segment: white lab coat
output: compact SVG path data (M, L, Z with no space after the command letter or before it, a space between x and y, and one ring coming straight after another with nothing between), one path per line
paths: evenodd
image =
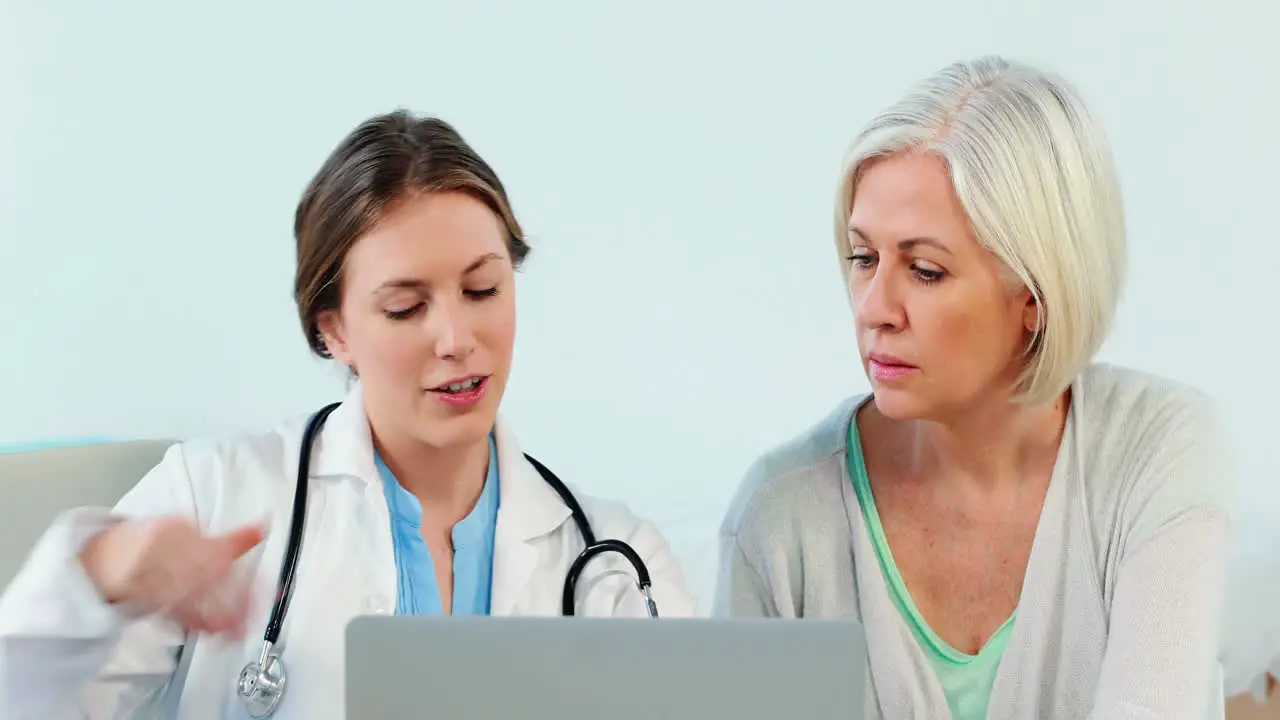
M247 718L234 684L244 663L257 659L287 540L304 417L264 434L179 443L112 509L79 509L56 520L0 600L0 719L34 720L170 717L185 720ZM289 675L287 692L275 718L315 720L344 717L344 627L354 616L395 612L397 577L388 510L375 466L368 427L358 387L330 417L316 440L311 464L308 518L293 596L279 642ZM157 617L132 618L100 601L74 557L85 539L115 517L172 514L192 516L210 534L269 518L269 535L241 562L254 574L256 606L243 641L185 635L176 625ZM499 421L496 431L500 480L500 509L496 525L491 615L559 615L565 573L585 544L564 503L525 459L510 430ZM645 559L652 576L654 598L663 617L694 616L696 605L673 555L657 528L620 504L577 495L599 538L625 539ZM610 552L591 562L578 585L579 615L644 617L645 610L627 561ZM179 650L184 654L185 680L177 676Z

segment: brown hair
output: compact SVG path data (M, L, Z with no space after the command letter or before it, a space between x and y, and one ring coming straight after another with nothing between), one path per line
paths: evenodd
M414 116L405 109L369 118L348 134L330 155L308 185L296 209L294 227L297 250L297 266L294 291L299 318L312 351L323 359L331 357L317 323L320 314L340 307L342 266L350 248L397 202L407 195L454 191L467 194L486 204L501 220L507 229L507 245L513 265L518 268L530 251L501 182L491 167L469 146L452 126L438 118Z

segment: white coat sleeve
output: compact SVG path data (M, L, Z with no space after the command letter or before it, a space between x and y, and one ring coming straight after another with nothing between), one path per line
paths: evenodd
M638 517L620 503L592 501L583 504L599 538L614 538L629 544L645 563L650 575L652 596L660 618L695 617L698 613L697 603L687 583L681 567L666 538L653 522ZM578 584L579 613L584 615L635 618L648 618L646 604L636 585L636 574L630 562L618 553L610 552L598 556L589 563Z
M1092 720L1142 718L1169 720L1201 720L1209 715L1211 703L1221 703L1220 647L1230 533L1233 466L1222 428L1210 407L1192 404L1177 408L1145 428L1145 441L1131 463L1137 478L1118 510L1124 517L1118 568L1111 600L1107 643L1095 696Z
M652 596L658 610L659 618L685 618L698 616L698 605L689 587L682 569L667 540L654 523L645 520L638 523L634 532L628 541L645 562L650 574ZM614 609L614 616L625 617L648 617L647 610L640 592L632 586L629 591L620 595ZM627 577L634 577L634 573L627 568Z
M0 717L10 720L98 719L135 717L162 692L174 671L185 634L177 625L156 617L135 618L103 601L88 579L77 557L85 541L110 524L125 518L181 514L197 518L194 497L181 447L175 444L149 473L116 504L115 508L80 508L61 514L39 540L24 565L0 598Z

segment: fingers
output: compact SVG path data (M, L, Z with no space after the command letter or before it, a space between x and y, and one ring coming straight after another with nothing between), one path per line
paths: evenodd
M212 603L202 602L197 599L176 609L170 613L188 632L225 636L232 639L240 639L243 635L246 618L240 614L229 610L212 608Z
M148 563L149 570L141 576L136 594L148 599L162 612L169 612L183 605L192 596L197 595L217 576L217 566L222 564L221 559L209 553L202 552L198 538L180 537L166 539L156 558Z
M254 524L241 527L211 539L221 551L226 552L230 558L234 559L242 556L261 543L265 536L265 529L260 525Z
M109 590L119 587L121 599L147 612L159 612L176 620L189 631L236 635L241 632L249 612L252 593L248 582L253 572L244 573L241 559L264 540L266 529L262 524L249 524L215 536L204 536L199 527L189 519L175 516L128 524L113 534L108 544L104 539L99 555L110 552L111 557L104 559L90 554L91 565L107 567L111 572L98 571L99 576L107 575L110 582L97 581Z
M260 526L250 525L213 537L192 536L176 543L160 582L166 587L156 588L157 594L165 598L165 611L190 631L236 636L241 634L249 611L251 595L248 579L236 571L236 561L263 540L264 532Z
M175 617L189 630L200 632L238 637L242 634L249 612L252 592L247 579L233 572L222 572L204 577L200 584L192 588L169 613Z

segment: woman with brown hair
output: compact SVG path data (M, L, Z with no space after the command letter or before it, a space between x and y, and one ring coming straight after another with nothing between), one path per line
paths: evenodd
M304 193L296 213L297 267L295 297L301 324L313 352L349 367L354 387L343 402L265 432L179 443L115 507L69 511L51 526L0 601L0 714L7 718L138 717L159 709L168 718L227 718L240 702L256 718L276 711L268 681L288 663L290 683L303 685L280 704L291 718L341 717L344 687L343 634L353 616L376 614L646 616L658 606L664 616L691 616L695 606L675 559L657 529L619 504L574 495L520 448L498 412L511 367L516 324L515 271L530 251L498 176L446 122L398 112L364 121L335 149ZM572 565L596 540L626 542L622 552L601 553L583 572L575 590L565 584Z

